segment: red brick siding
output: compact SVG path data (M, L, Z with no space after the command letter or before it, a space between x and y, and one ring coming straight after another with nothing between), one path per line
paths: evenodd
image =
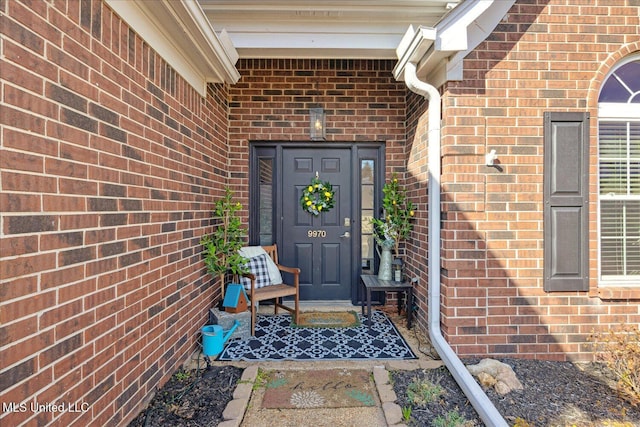
M214 197L220 195L227 176L227 88L222 85L210 85L207 98L202 98L107 7L98 1L71 1L51 2L2 1L2 67L0 131L0 228L0 402L87 403L88 412L1 412L1 425L38 424L97 426L122 424L139 410L144 401L196 347L200 328L215 294L201 261L199 237L210 229L209 211Z
M369 60L240 60L237 67L242 76L239 82L230 88L230 129L229 133L230 161L234 187L244 204L248 205L248 146L250 141L309 142L309 107L324 107L326 115L327 143L384 142L386 158L387 176L396 171L403 176L405 168L405 100L407 89L403 83L394 80L392 73L395 61ZM390 294L387 302L394 303L395 294Z
M214 296L200 261L199 237L210 229L209 208L225 182L232 184L245 204L248 199L248 141L308 141L307 108L321 104L327 111L328 141L385 141L388 171L406 172L406 183L419 208L413 242L407 245L410 272L419 276L420 325L426 324L426 104L391 78L392 61L240 61L241 81L231 88L210 84L208 98L202 99L113 13L99 2L0 2L3 35L0 131L0 258L0 402L88 402L89 412L56 414L56 425L107 425L125 421L196 345L197 331ZM485 354L562 359L587 357L586 337L593 327L640 322L637 302L600 300L594 261L591 293L546 294L542 290L542 111L591 111L594 138L597 91L605 73L622 57L638 50L638 7L634 1L599 1L595 7L555 0L516 5L494 34L467 57L465 81L443 87L443 326L448 339L462 355ZM4 413L0 422L12 425L52 421L55 414ZM498 150L503 172L482 167L484 153L491 148ZM591 253L596 255L595 206L592 202Z
M443 332L460 355L503 355L533 358L568 359L590 359L587 337L592 330L640 323L639 292L611 293L624 299L620 301L600 298L597 281L597 94L605 75L622 57L640 49L640 8L625 1L596 1L594 6L570 0L518 2L488 38L466 57L464 81L449 83L443 92L442 191L443 228L442 233ZM587 111L591 113L591 179L590 222L591 293L544 293L543 286L543 111ZM419 181L427 182L421 170L424 159L418 154L427 148L419 129L407 144L413 145L409 158L409 171ZM493 149L497 151L501 170L484 166L484 154ZM412 263L417 266L427 263L423 254L415 254ZM423 113L417 106L410 110L410 116ZM425 195L415 199L426 204ZM426 287L426 275L419 282ZM427 310L423 296L421 306Z
M419 277L419 282L414 288L414 307L419 307L415 317L418 328L427 332L428 278L428 196L427 192L428 180L428 124L428 106L424 98L409 91L407 98L407 142L405 151L407 158L407 170L405 183L408 197L412 200L416 207L412 233L406 244L407 253L405 270L409 278Z
M393 79L392 72L394 61L342 60L240 60L237 67L242 76L239 82L230 88L230 128L229 132L230 160L237 191L242 191L244 200L248 199L248 143L252 141L309 142L309 107L324 107L326 114L327 144L334 142L362 142L377 141L386 143L387 168L402 171L405 134L405 85Z

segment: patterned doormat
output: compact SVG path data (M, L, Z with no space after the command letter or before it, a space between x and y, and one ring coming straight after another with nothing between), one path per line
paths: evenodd
M309 408L333 408L371 406L376 406L376 391L370 373L364 370L333 369L335 370L289 371L272 371L268 374L265 393L262 402L262 408L268 409Z
M360 324L359 318L357 312L353 311L329 312L312 312L303 312L299 314L298 325L292 318L292 327L314 327L337 328L355 327Z
M289 314L273 315L269 316L263 315L258 316L255 332L255 336L244 339L230 339L218 359L222 361L269 361L292 360L306 361L329 360L383 360L416 359L415 355L390 319L382 311L373 311L371 330L367 325L366 320L356 327L346 328L319 328L291 327L291 318Z

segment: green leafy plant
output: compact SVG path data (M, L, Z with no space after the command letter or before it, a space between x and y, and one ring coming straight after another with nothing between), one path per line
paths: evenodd
M375 239L380 246L393 244L395 255L399 256L399 248L402 241L408 238L413 227L412 221L415 214L415 207L413 203L407 199L406 191L398 182L396 175L394 174L391 180L386 183L383 188L383 198L384 218L379 219L375 218L371 220L374 227Z
M176 380L181 381L187 380L190 376L190 372L186 371L179 371L175 373L175 376Z
M200 242L204 247L204 261L209 272L220 277L222 293L224 299L224 282L227 272L237 276L248 272L246 265L247 259L241 256L238 251L245 245L246 233L242 226L241 220L237 213L242 209L242 204L233 201L233 192L227 187L223 198L216 201L211 217L219 221L212 234L203 237Z
M467 420L456 410L450 411L444 416L439 416L434 419L432 423L433 427L465 427L468 425L472 425L470 421Z
M616 330L610 329L604 332L594 333L588 338L594 343L595 357L596 361L603 362L613 373L616 377L619 392L634 405L640 405L640 328L628 325Z
M270 389L282 387L286 385L288 381L280 371L276 371L259 369L255 380L252 389L255 390L262 388Z
M444 389L439 384L435 384L426 379L420 379L414 378L407 388L407 396L408 400L412 405L419 406L424 406L439 399L444 393Z
M410 406L405 406L403 407L402 408L402 412L403 420L408 423L411 418L412 411L412 407Z

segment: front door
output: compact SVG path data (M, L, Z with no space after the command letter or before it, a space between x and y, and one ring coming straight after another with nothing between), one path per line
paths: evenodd
M348 148L284 148L282 154L282 171L281 188L283 213L282 218L283 240L280 244L281 264L298 266L301 270L300 281L300 295L302 300L350 300L352 285L352 247L351 228L353 203L351 161L352 150ZM316 176L323 182L330 182L335 193L333 208L316 216L304 210L299 203L304 190Z
M331 144L307 143L302 144L258 142L251 144L250 165L250 243L256 245L278 244L280 264L301 268L301 300L351 300L354 304L359 302L362 296L359 274L374 274L376 265L374 253L371 220L381 207L378 195L384 181L384 145L379 143ZM335 192L334 208L315 216L305 211L300 205L300 197L317 173L322 182L330 182Z

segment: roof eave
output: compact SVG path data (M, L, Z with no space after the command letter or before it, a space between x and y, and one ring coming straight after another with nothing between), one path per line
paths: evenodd
M202 96L206 96L206 86L208 82L235 84L241 77L235 66L239 55L230 40L223 34L217 35L196 0L166 0L150 2L136 1L106 0L107 4L194 88Z
M407 62L411 62L417 65L417 75L423 80L437 87L448 81L463 80L463 58L489 36L515 2L515 0L466 0L457 6L432 28L426 31L426 27L419 27L415 30L410 26L397 49L398 62L394 70L395 79L402 80Z

